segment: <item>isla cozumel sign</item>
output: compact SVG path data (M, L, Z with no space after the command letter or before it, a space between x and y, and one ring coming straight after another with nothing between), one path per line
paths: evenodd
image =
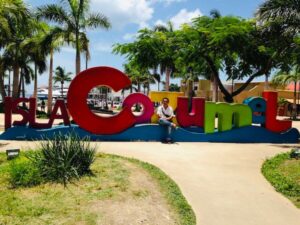
M235 104L206 102L204 98L192 98L192 111L188 110L188 98L181 96L177 93L163 92L156 93L149 97L141 93L130 94L123 102L122 109L118 114L110 117L102 117L93 113L89 108L86 101L89 91L97 86L108 86L117 92L129 86L131 82L127 76L119 70L108 67L95 67L84 71L76 76L70 85L67 97L67 106L63 100L57 100L48 123L36 123L36 98L23 98L13 99L8 96L5 100L5 132L0 135L0 139L13 140L39 140L45 138L50 138L58 132L65 134L75 132L82 137L88 136L91 140L116 141L161 141L166 134L166 128L158 125L154 110L153 103L159 101L164 97L168 97L172 106L176 111L176 123L181 127L172 132L171 136L174 141L187 142L220 142L253 143L297 143L299 138L299 131L292 127L292 121L277 120L277 92L264 92L262 97L252 97L245 100L243 104ZM133 114L131 108L138 103L143 105L143 113L137 117ZM24 102L29 104L29 110L20 109L17 105ZM53 126L54 119L62 119L65 125ZM18 121L12 121L12 114L20 114L23 118ZM70 116L75 120L76 125L71 125ZM216 118L218 118L217 130L215 126Z

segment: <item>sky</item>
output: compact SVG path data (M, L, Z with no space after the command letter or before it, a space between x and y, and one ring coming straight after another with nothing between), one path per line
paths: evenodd
M192 18L201 15L208 15L212 9L218 9L222 15L233 15L245 18L251 18L254 14L256 10L263 0L91 0L90 8L92 12L99 12L108 17L112 25L110 30L97 29L88 31L88 35L90 42L91 61L89 63L89 67L100 66L110 66L122 70L122 65L127 62L124 57L111 53L112 45L116 43L124 43L133 41L135 35L139 29L146 27L152 27L158 24L163 24L169 21L173 22L175 27L179 27L182 23L186 23L190 22ZM75 73L75 50L69 46L63 46L59 52L55 53L54 58L54 69L58 66L62 66L69 72ZM28 5L33 8L43 5L57 3L59 4L60 0L24 0ZM48 71L47 71L39 77L38 86L47 85L48 79ZM27 93L32 93L33 87L33 83L27 87ZM85 61L82 57L82 69L84 69Z

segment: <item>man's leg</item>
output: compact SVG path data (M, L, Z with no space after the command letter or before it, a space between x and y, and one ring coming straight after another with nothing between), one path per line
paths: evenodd
M159 124L165 126L167 126L167 134L166 139L167 141L171 141L171 136L172 128L173 124L169 121L161 119L159 119Z

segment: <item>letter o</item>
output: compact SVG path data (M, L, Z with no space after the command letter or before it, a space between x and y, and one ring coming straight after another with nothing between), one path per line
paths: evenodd
M143 123L147 123L151 121L151 118L154 113L154 109L153 104L149 98L149 97L141 93L135 93L128 96L127 96L122 105L123 108L126 107L130 109L131 109L133 105L139 103L143 105L144 109L142 115L136 116L135 117L135 123L139 124Z
M71 83L69 89L67 97L68 102L67 102L69 111L75 122L82 128L94 134L113 134L121 132L130 127L134 125L135 121L135 117L132 113L130 108L124 107L122 111L118 114L114 116L110 117L103 117L95 115L88 107L86 99L90 90L96 86L102 85L110 87L115 91L119 91L124 88L129 86L131 82L127 76L119 70L109 67L95 67L87 70L83 71L76 76Z

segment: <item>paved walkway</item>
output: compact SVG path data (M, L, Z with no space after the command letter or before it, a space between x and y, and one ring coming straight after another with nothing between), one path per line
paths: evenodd
M184 195L195 211L197 218L197 224L204 225L300 225L300 210L295 207L291 202L280 194L274 191L273 187L266 181L260 171L261 165L264 160L280 152L288 151L292 146L288 145L254 144L223 144L201 143L184 143L169 145L158 143L149 143L137 142L125 143L119 142L115 143L106 142L97 144L99 151L133 157L153 164L157 166L167 173L180 187ZM28 147L34 144L29 142L12 142L1 150L11 147ZM1 140L0 144L6 142Z

